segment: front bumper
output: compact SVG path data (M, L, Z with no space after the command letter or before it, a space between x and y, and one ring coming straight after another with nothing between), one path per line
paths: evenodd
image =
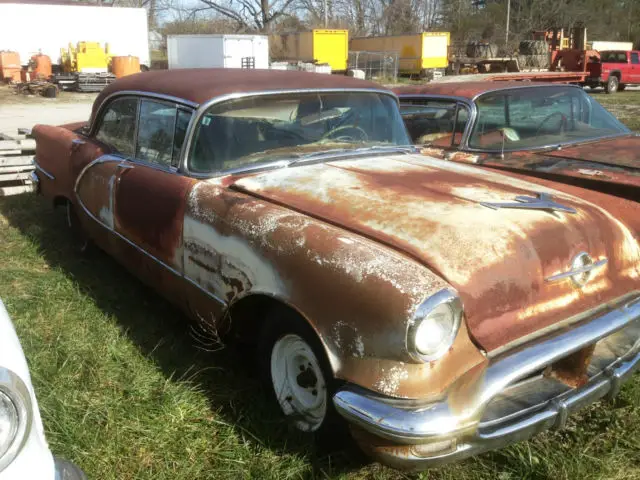
M636 293L601 307L551 334L493 357L483 371L470 371L453 384L444 399L428 404L384 397L353 386L347 386L335 394L334 403L338 412L354 425L356 438L363 447L385 464L404 469L420 469L451 462L527 439L548 428L563 428L569 414L601 398L615 396L623 383L640 367L640 296ZM587 372L588 382L578 388L572 388L546 374L544 370L558 361L595 344L595 348Z

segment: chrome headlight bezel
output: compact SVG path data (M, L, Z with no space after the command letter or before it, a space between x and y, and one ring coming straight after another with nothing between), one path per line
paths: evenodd
M463 311L462 303L457 293L453 289L447 288L436 293L424 301L417 307L408 327L406 343L408 352L411 358L416 361L424 363L436 360L442 357L449 349L457 336L462 321ZM433 352L429 354L421 353L418 349L416 343L416 337L419 327L424 321L428 321L428 316L438 308L444 306L449 307L452 317L452 327L439 347Z
M4 455L0 456L0 473L11 463L20 452L26 443L31 427L33 417L31 397L28 388L22 379L14 372L4 367L0 367L0 391L10 399L17 413L18 421L17 429L9 446Z

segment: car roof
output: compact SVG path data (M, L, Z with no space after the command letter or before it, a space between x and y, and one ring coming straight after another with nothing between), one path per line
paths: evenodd
M477 96L484 93L512 88L518 88L533 87L537 88L553 86L566 86L568 85L545 82L544 83L538 82L534 83L530 82L514 81L460 81L458 82L433 82L422 85L410 86L403 86L392 88L392 91L399 96L406 95L439 95L464 98L472 100Z
M181 69L150 71L122 77L104 89L95 100L92 115L92 122L99 107L107 97L120 92L140 92L175 97L195 105L199 105L213 98L235 93L258 93L264 91L311 89L357 89L361 88L387 90L375 83L340 75L330 75L297 71L211 68L213 69Z

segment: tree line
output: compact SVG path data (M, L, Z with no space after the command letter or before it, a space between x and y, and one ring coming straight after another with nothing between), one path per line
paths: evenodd
M292 32L314 28L347 28L352 36L393 35L426 31L450 31L454 41L461 42L482 40L498 44L504 43L507 20L507 8L509 4L509 39L514 43L531 38L531 31L557 27L569 28L582 25L586 27L589 40L626 41L640 43L640 2L636 0L92 0L96 3L110 3L116 6L139 6L147 8L151 27L166 33L259 33Z

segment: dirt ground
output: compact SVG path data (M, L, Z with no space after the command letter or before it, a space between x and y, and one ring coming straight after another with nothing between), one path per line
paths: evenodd
M51 99L38 96L28 96L15 93L15 89L4 85L0 85L0 133L15 134L17 128L32 128L36 123L55 124L61 124L79 121L88 120L93 102L97 94L93 93L60 92L59 97Z

